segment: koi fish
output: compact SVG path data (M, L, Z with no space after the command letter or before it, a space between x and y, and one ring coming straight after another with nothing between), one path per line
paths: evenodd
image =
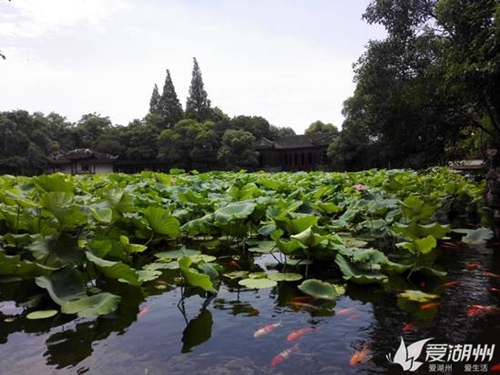
M440 302L430 302L425 304L421 306L420 305L420 310L429 310L435 308L441 304Z
M354 306L353 306L341 309L335 312L337 316L338 315L345 315L352 312L354 310L358 308L358 306L356 305Z
M291 354L294 351L298 348L298 344L295 344L295 345L282 351L273 358L270 365L272 367L274 367L280 364L286 360Z
M452 242L445 241L443 241L440 243L440 247L444 248L455 249L461 247L457 244Z
M460 281L456 280L452 281L450 281L443 284L441 285L446 288L447 288L455 286L460 284Z
M141 309L140 310L137 314L136 316L137 318L141 318L145 316L149 311L151 309L151 305L147 305Z
M472 317L481 314L496 315L500 315L500 308L499 308L495 306L472 305L471 305L467 311L466 314L468 317Z
M258 316L260 313L261 312L257 309L252 309L249 313L250 316Z
M349 316L344 320L349 321L354 321L360 318L361 316L361 314L354 314Z
M495 287L490 287L487 289L491 292L500 293L500 289Z
M500 364L497 364L493 366L490 369L490 371L495 372L500 372Z
M320 307L308 303L296 301L291 301L287 303L288 305L296 307L303 308L311 310L320 310Z
M233 268L235 268L240 270L243 268L240 265L240 264L233 260L230 260L228 263L229 266Z
M477 263L473 263L475 262L471 263L470 263L465 266L469 269L474 269L481 268L482 266L481 264Z
M500 275L490 272L485 272L487 271L483 272L484 275L488 277L500 279Z
M312 332L313 332L317 329L314 327L305 327L303 328L302 328L289 334L286 339L288 341L293 341L298 339L304 335L305 334Z
M370 353L370 350L369 345L365 344L360 350L355 352L351 357L349 363L351 366L355 366L359 364L364 363L368 361L373 357Z
M272 331L281 325L281 321L277 323L275 323L269 324L261 328L254 332L253 337L256 338L257 338Z
M402 332L407 332L411 330L415 327L415 323L414 322L410 322L410 323L405 324L402 329Z

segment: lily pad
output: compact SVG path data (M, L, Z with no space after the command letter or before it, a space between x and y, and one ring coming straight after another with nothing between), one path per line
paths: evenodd
M277 282L273 280L271 280L267 278L248 278L239 281L238 284L245 287L254 289L258 289L271 288L277 286Z
M404 298L412 301L421 302L428 302L435 299L439 298L439 295L427 293L425 293L419 290L406 290L403 292L398 294L398 297Z
M167 251L155 253L154 256L158 258L178 259L183 257L186 256L197 255L201 254L201 251L197 250L189 249L181 249L177 250Z
M108 314L116 310L121 297L107 292L103 292L89 297L84 297L77 300L68 302L61 306L62 312L68 314L76 314L80 317L96 317L102 315Z
M471 245L482 245L486 243L486 242L493 237L493 231L487 228L482 227L475 230L469 229L453 229L452 231L456 233L466 234L466 236L462 238L462 242Z
M58 312L59 311L55 310L51 309L53 310L41 310L32 312L27 315L26 318L31 320L44 319L51 317L57 314Z
M297 281L302 279L304 277L300 274L296 273L273 273L268 275L268 279L280 282L281 281Z
M332 284L315 279L308 279L301 283L297 288L304 293L312 296L317 299L334 300L338 297L338 295L334 288Z

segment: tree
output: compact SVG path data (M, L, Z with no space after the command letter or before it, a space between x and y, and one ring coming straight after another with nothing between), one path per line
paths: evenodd
M250 133L257 139L264 137L269 138L271 134L270 131L270 125L268 121L264 118L259 116L245 116L241 115L233 118L230 123L230 128L238 130L244 130Z
M165 125L164 127L168 128L172 128L176 123L182 119L183 115L182 107L178 99L170 74L169 70L167 69L167 74L163 88L162 94L158 102L158 113L163 116Z
M229 129L224 134L222 138L222 145L218 152L218 160L225 166L232 169L257 165L259 153L254 148L255 137L249 132L242 130Z
M211 113L210 108L211 103L205 90L202 78L202 74L197 61L196 58L193 58L193 66L191 84L190 83L189 94L186 104L186 117L197 120L201 122L212 119L210 117Z
M160 96L158 88L158 87L155 83L153 90L150 101L150 108L149 113L158 113L159 111Z
M271 140L275 140L278 138L288 136L292 136L296 135L295 131L290 127L279 127L272 125L270 125L269 133L269 139Z
M169 163L174 167L189 169L192 168L192 162L191 153L194 147L196 137L197 137L201 130L202 126L200 123L192 119L184 119L175 124L172 129L166 129L162 131L158 138L158 143L159 147L158 152L158 159Z
M330 133L339 134L339 132L336 126L330 123L325 124L321 121L317 120L309 125L309 127L305 130L305 134L311 134Z

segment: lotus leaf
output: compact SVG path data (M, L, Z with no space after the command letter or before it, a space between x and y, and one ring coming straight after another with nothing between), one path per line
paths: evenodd
M57 314L59 312L56 310L51 309L53 310L41 310L32 312L28 314L27 314L26 318L30 320L45 319L53 316Z
M256 206L255 203L249 202L234 202L227 205L219 209L214 212L214 217L216 221L220 224L230 224L239 219L244 219L251 215L255 209Z
M249 288L254 289L258 289L271 288L277 286L277 282L273 280L271 280L267 278L246 278L248 279L243 279L238 282L239 285Z
M407 299L412 301L421 302L428 302L435 299L439 298L439 295L427 293L425 293L419 290L406 290L403 292L398 294L398 297Z
M471 245L482 245L486 243L489 239L493 238L493 231L490 229L482 227L474 230L472 229L454 229L453 232L464 234L466 234L466 236L462 238L462 242Z
M297 281L302 279L304 277L300 274L296 273L272 273L267 276L270 280L279 281L277 282L284 281Z
M179 222L176 218L172 216L169 210L159 207L150 206L142 211L142 212L150 227L155 233L162 235L166 235L172 238L177 238L180 233L180 226Z
M298 287L299 290L306 294L310 295L315 298L329 300L334 301L338 296L336 291L332 284L315 279L308 279L301 283Z
M184 277L188 284L192 286L199 287L206 291L215 292L212 281L208 275L200 273L197 271L189 267L192 263L192 260L188 257L183 257L178 260L180 269Z
M53 272L50 277L42 276L36 277L35 280L36 284L40 287L46 289L53 301L62 306L67 302L73 300L80 298L85 295L85 284L83 280L83 276L79 271L69 266L67 266L59 270Z
M76 300L65 303L61 307L61 312L68 314L76 314L80 317L96 317L102 315L108 314L116 310L121 299L121 297L107 292L103 292L92 296L86 296Z
M116 262L105 260L94 255L90 252L86 252L86 256L88 260L96 265L100 270L103 274L110 278L115 279L119 281L124 281L132 285L141 285L137 272L129 266L123 263L118 261Z

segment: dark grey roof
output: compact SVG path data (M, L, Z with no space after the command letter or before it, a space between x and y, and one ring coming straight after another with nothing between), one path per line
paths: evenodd
M65 153L61 153L48 158L51 163L64 164L70 163L77 160L91 160L95 162L114 162L119 157L109 154L96 152L89 149L80 149L75 149Z
M319 133L321 134L298 135L281 137L277 139L273 142L265 138L262 138L257 141L255 145L256 149L268 149L272 148L277 149L292 149L311 148L315 148L321 146L327 146L331 143L336 139L337 135L333 133Z

